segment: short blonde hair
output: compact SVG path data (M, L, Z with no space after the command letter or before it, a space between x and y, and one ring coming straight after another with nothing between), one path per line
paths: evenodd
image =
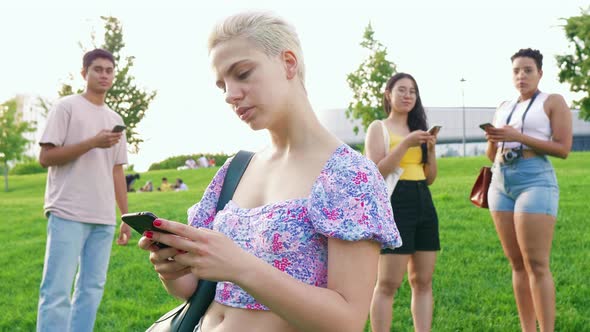
M208 48L209 52L219 44L237 37L244 37L253 42L257 45L259 49L269 56L278 56L282 51L289 50L293 52L297 58L298 62L298 74L302 82L305 82L305 68L302 51L299 39L294 27L281 18L270 13L258 12L244 12L228 17L216 25L210 34L208 42Z

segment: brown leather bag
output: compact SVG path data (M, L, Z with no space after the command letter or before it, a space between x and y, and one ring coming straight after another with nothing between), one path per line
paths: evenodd
M491 168L486 166L482 167L475 183L473 187L471 192L470 199L473 204L478 207L484 208L488 208L488 191L490 184L492 176Z

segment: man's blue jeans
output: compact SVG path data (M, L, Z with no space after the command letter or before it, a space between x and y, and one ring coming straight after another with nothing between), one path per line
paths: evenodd
M40 291L37 321L37 331L76 332L93 331L96 315L103 293L115 229L115 225L92 224L66 220L51 214L48 221L45 259ZM72 300L70 297L73 279L79 266Z

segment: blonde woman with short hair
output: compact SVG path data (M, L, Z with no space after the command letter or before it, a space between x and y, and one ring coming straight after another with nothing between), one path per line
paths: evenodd
M295 29L277 16L261 13L246 13L232 16L216 26L209 40L209 51L217 86L237 117L252 129L269 131L270 141L268 147L255 153L242 178L231 201L219 213L215 210L228 165L221 166L200 201L188 210L188 225L160 219L153 222L158 227L179 236L149 231L140 241L140 247L151 251L150 260L169 293L181 298L189 298L201 278L218 281L215 299L194 331L219 331L363 331L376 278L380 248L400 247L401 241L395 225L384 182L374 164L329 133L318 121L309 102L305 86L303 56ZM157 249L152 241L168 244L171 248Z

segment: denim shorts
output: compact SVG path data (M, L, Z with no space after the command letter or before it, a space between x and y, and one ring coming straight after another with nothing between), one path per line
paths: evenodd
M550 161L544 156L538 156L526 159L520 158L510 163L500 163L496 162L492 167L492 179L488 193L488 202L490 211L506 211L557 216L559 196L559 189L555 173Z

